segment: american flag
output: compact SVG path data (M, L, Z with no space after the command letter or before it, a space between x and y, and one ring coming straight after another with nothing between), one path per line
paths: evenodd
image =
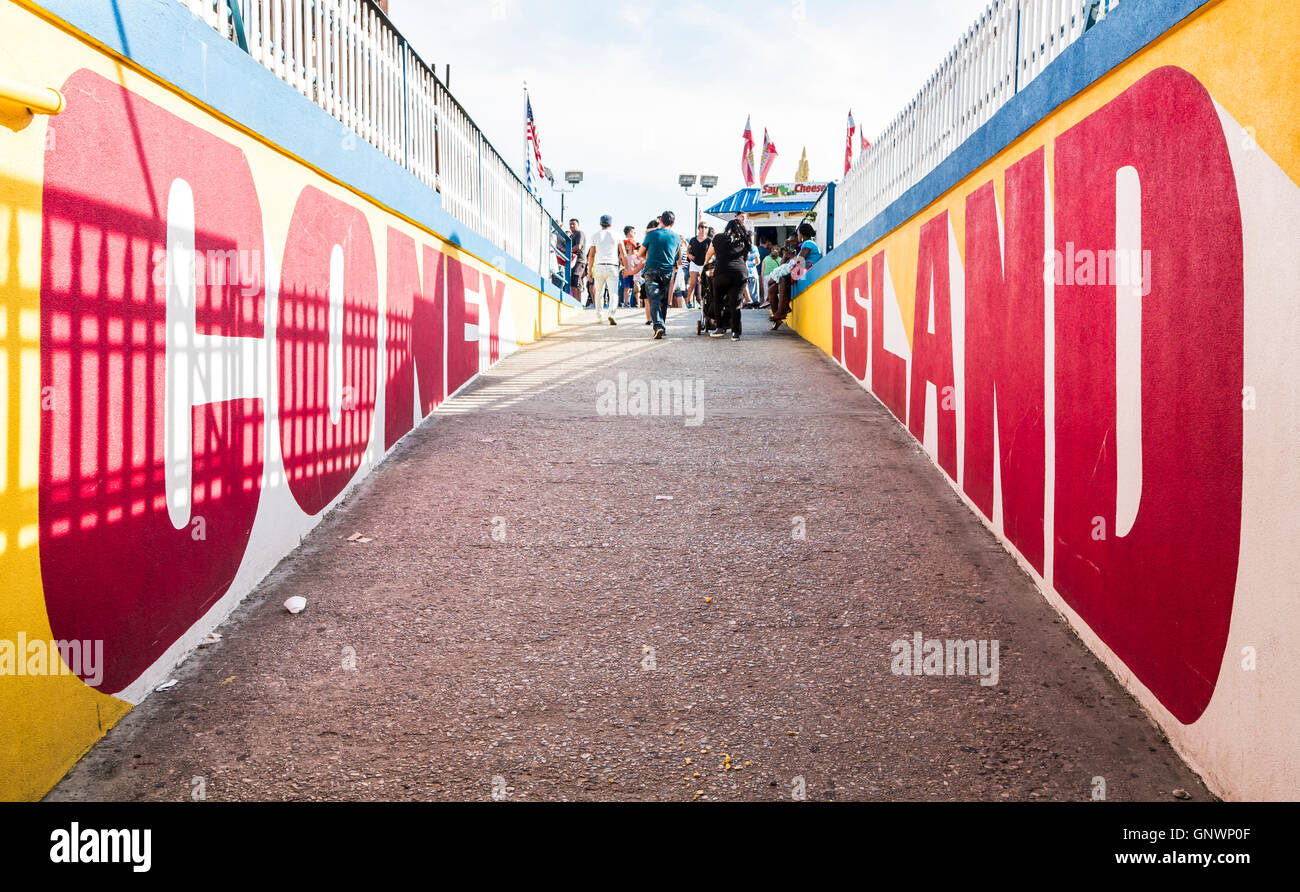
M530 98L526 97L525 144L525 158L526 184L530 191L535 193L537 189L533 181L532 167L534 159L536 161L538 186L546 176L546 170L543 164L537 132Z

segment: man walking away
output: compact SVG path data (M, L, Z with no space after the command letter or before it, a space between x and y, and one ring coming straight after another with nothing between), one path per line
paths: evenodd
M663 338L665 330L665 319L673 276L679 262L681 251L681 240L672 227L675 221L675 216L672 211L665 211L660 218L661 226L647 233L639 255L646 260L644 294L650 308L654 340Z
M572 218L568 221L571 244L571 296L578 301L580 306L585 306L586 296L587 250L587 242L585 234L579 229L579 222L576 218Z
M618 302L618 287L620 268L620 243L612 229L612 217L607 214L600 217L601 228L592 239L588 255L588 262L593 272L594 290L594 302L597 325L603 322L603 308L608 297L608 324L615 325L614 311Z

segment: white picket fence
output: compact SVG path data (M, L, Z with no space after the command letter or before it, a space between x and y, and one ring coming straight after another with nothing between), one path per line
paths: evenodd
M858 230L929 173L1019 91L1023 89L1084 31L1119 5L1120 0L992 0L980 18L971 26L909 104L890 123L844 177L835 193L834 228L837 243Z
M177 0L232 42L243 37L252 58L337 119L344 130L371 144L440 193L444 208L454 217L493 242L504 256L512 257L540 275L554 272L554 255L548 245L550 216L485 137L437 76L370 0ZM237 5L243 25L241 36L230 3Z

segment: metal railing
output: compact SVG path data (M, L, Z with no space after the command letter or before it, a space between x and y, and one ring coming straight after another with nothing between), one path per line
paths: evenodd
M341 122L343 126L438 191L446 211L531 270L549 279L556 270L555 256L550 247L550 215L498 153L434 72L414 51L372 0L177 0L214 29L247 50L252 58Z
M1006 103L1044 70L1066 47L1118 5L1121 0L993 0L901 113L890 123L844 177L835 195L836 233L838 242L857 231L923 178Z

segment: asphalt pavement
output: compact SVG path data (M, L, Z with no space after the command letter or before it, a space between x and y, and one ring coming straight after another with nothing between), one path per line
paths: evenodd
M207 800L1090 800L1101 788L1110 800L1212 798L1132 698L1075 636L887 410L821 353L788 330L771 332L762 311L747 311L740 341L697 336L694 312L673 310L666 339L652 341L640 310L623 310L619 326L573 325L505 359L424 422L262 583L221 629L221 643L200 649L173 673L180 684L147 698L74 768L48 798L68 800ZM918 636L945 643L941 676L911 660ZM308 599L305 612L292 616L281 605L293 594Z

